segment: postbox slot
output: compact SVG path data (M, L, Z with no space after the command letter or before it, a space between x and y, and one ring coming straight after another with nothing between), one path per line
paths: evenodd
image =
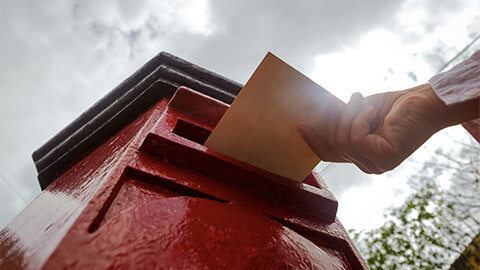
M89 227L87 232L91 233L95 232L100 226L120 191L125 185L127 181L142 183L147 185L156 190L165 193L162 195L168 194L172 197L179 196L185 196L206 199L222 203L229 203L231 202L181 184L175 182L169 179L159 177L131 168L127 168L124 174L116 184L104 204L102 208Z
M173 193L179 196L185 196L201 198L207 199L215 201L222 203L231 203L228 201L192 188L175 182L171 180L164 178L152 175L132 168L127 168L126 175L130 178L154 186L159 187Z
M350 264L348 265L344 265L345 269L363 269L361 263L356 258L352 250L348 247L348 243L344 239L330 235L327 233L316 232L310 229L306 228L302 226L286 220L264 213L264 217L265 216L275 221L292 230L303 237L307 239L317 246L322 249L329 249L333 251L336 255L336 257L343 257L342 262Z
M264 217L265 216L273 220L294 231L305 238L309 240L316 245L320 247L326 247L332 249L336 249L334 248L343 245L343 239L333 237L327 234L324 236L318 233L314 232L295 224L291 222L274 216L264 213Z
M173 130L173 133L178 135L187 139L203 145L206 141L210 135L212 131L191 123L183 120L182 119L178 119Z

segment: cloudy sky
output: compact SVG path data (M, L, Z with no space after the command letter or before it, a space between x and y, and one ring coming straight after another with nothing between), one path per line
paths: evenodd
M276 0L254 1L190 0L165 1L147 0L92 1L1 0L0 143L0 229L4 226L40 193L31 153L143 64L161 51L166 51L242 83L246 81L267 51L271 51L345 101L356 90L366 95L377 92L407 88L425 82L478 35L480 27L480 2L473 0L434 0L302 1L280 1ZM467 137L461 128L456 127L435 136L411 158L394 171L380 176L365 175L352 166L322 164L318 167L340 202L339 216L347 228L365 229L381 225L386 207L401 203L409 191L406 179L448 136ZM468 56L469 52L480 47L478 41L456 61Z

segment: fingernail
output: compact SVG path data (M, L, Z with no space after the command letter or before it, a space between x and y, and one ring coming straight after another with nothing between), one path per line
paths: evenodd
M364 110L365 112L368 111L374 111L374 107L372 105L369 105L365 106Z
M350 100L349 103L352 103L358 100L363 99L363 98L362 94L358 92L354 92L352 95Z

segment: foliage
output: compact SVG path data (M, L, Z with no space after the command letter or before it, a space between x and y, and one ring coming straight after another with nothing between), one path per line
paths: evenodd
M409 183L414 191L406 200L402 206L392 209L387 216L387 222L381 227L365 232L353 232L354 239L371 269L446 269L462 252L480 230L480 145L473 140L467 144L458 142L457 151L453 150L447 152L439 148L429 162L424 163L422 169L412 176Z

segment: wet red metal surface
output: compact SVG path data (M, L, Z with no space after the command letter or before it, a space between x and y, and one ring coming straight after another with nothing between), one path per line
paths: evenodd
M164 100L81 160L59 177L0 233L2 268L49 269L121 269L125 268L148 269L329 269L367 269L365 264L336 216L337 203L320 178L312 174L299 184L229 158L205 148L202 143L227 109L227 105L182 87L166 108L168 100Z

